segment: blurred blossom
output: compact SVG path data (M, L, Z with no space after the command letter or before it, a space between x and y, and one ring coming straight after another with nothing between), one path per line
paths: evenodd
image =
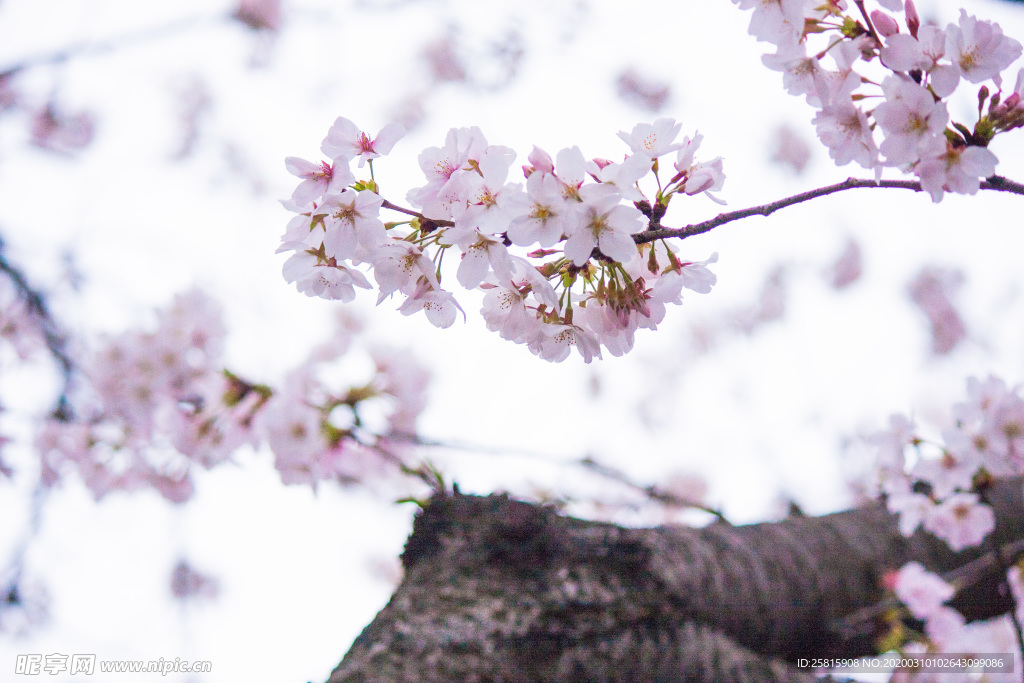
M788 167L797 174L801 173L805 168L811 157L811 149L805 139L801 136L789 125L781 125L776 129L771 160Z
M844 289L858 280L862 276L863 257L861 248L855 240L849 238L844 249L836 261L826 272L826 276L830 279L832 287L837 290Z
M933 353L940 355L950 353L966 336L965 323L952 302L951 297L963 282L963 274L959 271L942 269L934 267L925 267L908 286L908 292L913 302L918 306L928 319L931 325Z
M280 0L240 0L233 17L252 29L257 30L275 31L280 27L281 11L281 5Z
M93 139L95 125L92 116L83 112L72 115L65 114L57 110L56 106L51 101L36 112L33 117L31 127L31 142L38 147L56 152L69 153L79 151L88 145Z
M18 95L13 86L14 74L13 70L8 72L0 73L0 112L16 105L18 100Z
M220 590L218 581L214 578L198 571L185 560L179 560L172 572L171 579L171 592L174 598L181 600L185 600L193 598L214 599L219 595Z
M616 82L616 90L619 97L629 103L652 112L658 112L664 107L670 96L670 87L667 83L644 78L634 70L630 68L620 74Z
M461 58L456 50L454 37L449 35L427 46L423 52L423 56L426 60L435 81L440 82L463 82L467 80L467 73Z
M786 277L787 269L785 265L780 264L773 269L762 284L758 302L751 307L737 311L734 315L732 323L735 329L748 335L752 334L765 324L782 318L785 314L787 291Z

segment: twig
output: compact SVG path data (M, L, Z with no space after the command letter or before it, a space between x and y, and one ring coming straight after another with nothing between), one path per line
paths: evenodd
M712 515L726 524L731 524L722 511L676 495L656 485L645 485L634 482L622 471L601 463L589 455L576 458L565 459L548 453L518 449L505 449L481 446L476 444L435 440L428 440L413 434L399 434L394 433L386 435L389 440L400 440L413 445L464 451L493 455L513 454L554 463L565 466L578 466L644 494L648 498L664 505L696 509Z
M75 370L74 364L67 352L65 336L50 314L43 294L31 286L22 272L8 261L3 251L4 243L0 238L0 272L7 276L28 308L28 311L34 315L40 327L46 347L60 368L63 380L63 387L52 415L61 419L70 417L71 411L69 396Z
M1014 557L1024 554L1024 538L1001 546L995 551L987 552L974 560L942 575L943 580L956 586L959 591L978 582L995 570L998 570L1001 564L999 555ZM838 633L857 634L862 624L871 622L900 603L894 598L887 598L879 602L846 615L832 623L831 628Z
M725 524L732 526L722 511L676 495L656 485L642 485L631 480L627 474L615 468L599 463L590 456L586 456L578 461L578 464L591 471L613 480L642 493L651 499L669 506L697 509L712 515Z
M96 43L82 43L68 47L59 51L32 56L10 65L0 68L0 75L12 74L35 67L59 64L80 56L99 55L110 52L134 43L142 43L176 34L193 28L201 23L206 17L190 17L160 26L138 30L138 31L110 38L105 41ZM218 20L230 17L217 17Z

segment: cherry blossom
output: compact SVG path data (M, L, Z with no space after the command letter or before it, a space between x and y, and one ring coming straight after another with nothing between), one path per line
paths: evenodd
M643 155L652 160L676 150L680 148L683 144L674 142L683 125L670 118L659 118L652 124L640 123L633 127L632 133L619 132L618 136L628 144L632 152Z
M969 493L957 493L948 497L932 510L923 522L924 528L947 542L952 549L958 551L971 546L978 545L995 526L995 517L990 506L981 504L977 495Z
M993 175L998 160L992 152L985 148L975 146L955 147L947 143L946 150L940 154L922 158L915 168L924 190L930 194L934 202L941 201L945 190L963 194L976 194L980 187L980 178Z
M387 238L385 227L378 217L383 200L380 196L368 190L356 191L346 188L341 194L328 196L316 210L316 216L323 216L321 220L324 230L323 243L327 256L339 259L349 259L357 255L357 250L360 245L370 251L383 243Z
M560 240L567 227L574 221L572 206L565 201L560 190L561 186L556 178L549 172L533 172L526 181L526 196L520 200L528 206L520 207L517 215L509 222L507 236L512 243L519 246L527 246L537 243L541 248L551 247Z
M414 293L397 309L405 315L410 315L416 312L423 311L429 321L438 328L448 328L453 324L457 316L456 311L466 314L450 292L435 288L429 283L421 281Z
M388 154L405 132L402 126L396 123L387 124L375 138L371 139L368 133L362 131L349 119L338 116L321 145L321 151L336 162L341 161L347 164L350 160L358 158L360 168L367 161Z
M943 134L948 118L945 103L937 102L928 90L908 79L891 75L881 84L887 100L874 109L874 116L886 134L879 151L886 157L886 163L897 164L912 163L925 156L939 154L945 150L945 141Z
M960 70L952 64L939 62L945 57L947 37L945 32L936 26L923 26L916 35L897 33L887 37L885 46L880 52L880 58L883 64L894 71L907 72L918 70L927 74L929 87L940 97L946 97L953 93L960 79Z
M339 172L335 174L334 165L322 162L318 165L297 157L287 157L285 161L287 170L293 175L300 177L304 180L296 188L291 198L292 202L299 206L304 207L326 194L339 192L347 186L356 180L347 165L340 168Z
M998 86L1000 72L1021 56L1022 47L1019 42L1003 35L1001 28L992 22L978 20L961 9L958 25L951 24L946 28L947 40L947 51L952 62L958 66L963 77L971 83L980 83L989 79L995 79Z
M636 248L630 236L644 229L642 214L636 208L620 204L621 196L617 189L604 185L589 185L581 189L580 226L567 238L564 250L567 258L571 259L577 266L582 266L590 259L592 250L596 247L604 254L618 261L625 261L631 258Z
M903 566L896 574L893 586L896 595L909 609L915 618L925 620L935 614L945 602L952 598L955 593L955 588L936 575L927 571L919 562L910 562Z

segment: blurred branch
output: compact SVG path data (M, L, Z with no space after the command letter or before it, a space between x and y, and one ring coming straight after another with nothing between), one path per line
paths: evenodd
M642 485L631 480L627 474L618 469L599 463L588 455L576 461L579 465L593 472L622 484L643 494L649 498L670 507L689 508L700 510L714 516L720 521L727 524L731 524L722 511L674 494L667 490L656 485Z
M75 369L74 364L66 350L66 337L49 312L44 295L30 285L21 270L11 264L4 253L4 243L0 238L0 273L6 275L15 288L19 297L24 301L29 311L35 318L39 325L46 347L59 367L62 375L63 387L53 412L54 416L61 419L70 417L71 411L69 400L69 395Z
M569 467L578 467L615 482L642 494L648 499L669 507L696 509L712 515L720 522L730 524L723 512L694 500L680 496L658 485L646 485L635 482L623 471L599 462L591 455L567 458L549 453L520 449L488 447L470 443L425 439L414 434L403 434L394 433L386 435L388 439L423 447L465 451L481 454L494 455L516 455ZM407 474L412 474L422 479L437 490L429 479L423 477L419 468L405 467ZM430 472L438 472L433 464L425 463Z
M77 57L105 54L133 44L143 43L185 32L201 24L207 17L190 17L159 26L147 28L113 37L100 42L85 42L70 46L58 51L31 56L13 64L0 67L0 75L9 75L36 67L60 64ZM231 19L231 16L217 17L218 20Z

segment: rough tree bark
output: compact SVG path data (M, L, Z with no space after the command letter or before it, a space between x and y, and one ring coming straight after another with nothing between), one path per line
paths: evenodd
M997 529L982 548L954 554L944 543L921 531L909 539L899 535L896 520L880 503L817 518L795 517L778 522L735 527L720 522L706 528L668 527L634 529L562 516L552 509L499 496L438 495L419 513L402 557L405 577L388 604L360 634L328 683L496 683L557 682L760 683L821 680L795 666L797 658L854 657L874 653L877 623L861 619L859 628L851 628L850 615L883 601L882 574L914 559L942 574L957 571L969 581L952 604L972 620L1004 614L1011 604L1004 588L995 548L1024 548L1024 507L1020 479L997 482L987 494L997 514Z

